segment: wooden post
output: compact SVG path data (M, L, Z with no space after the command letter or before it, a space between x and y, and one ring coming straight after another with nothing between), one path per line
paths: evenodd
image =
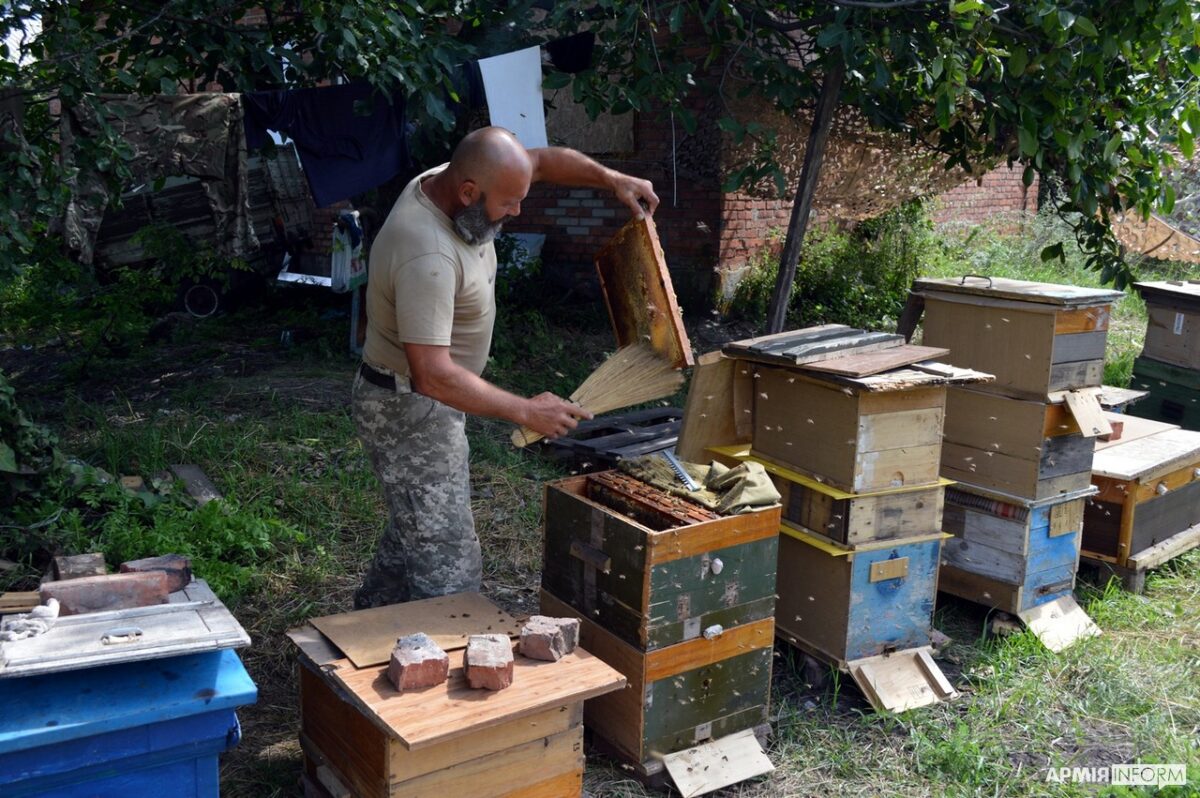
M845 65L840 54L834 54L826 72L806 149L804 161L790 219L788 231L781 257L777 281L768 312L768 334L778 333L783 329L788 302L820 172L824 152L845 71Z

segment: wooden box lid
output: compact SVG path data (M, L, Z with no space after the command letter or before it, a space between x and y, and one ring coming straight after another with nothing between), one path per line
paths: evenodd
M1135 481L1151 480L1177 469L1194 464L1200 464L1200 432L1171 428L1141 437L1119 440L1096 452L1093 461L1093 474L1112 479Z
M595 264L618 344L621 348L647 339L651 347L679 369L693 365L693 356L689 340L683 325L677 301L661 245L652 218L633 219L624 225L595 257Z
M1017 280L1007 278L967 275L960 278L919 278L913 282L913 292L950 294L962 297L959 301L969 302L971 297L1032 303L1066 308L1110 303L1124 296L1123 292L1115 290Z
M358 667L326 637L309 626L288 632L304 661L324 678L334 684L377 727L409 749L424 748L543 711L584 700L624 687L626 678L599 659L581 648L555 662L537 661L515 654L513 685L501 691L474 689L468 686L462 669L465 644L447 651L451 670L447 681L435 687L399 694L386 676L387 664ZM479 624L469 634L481 633L498 617L512 618L479 594L457 594L434 599L389 606L389 622L406 631L415 624L437 641L441 633L450 646L463 629L463 606L468 607L469 621ZM338 629L340 644L354 643L353 623ZM355 618L368 610L324 618ZM366 638L378 637L378 632L366 632ZM397 633L390 633L393 645Z
M1177 309L1195 312L1200 312L1200 280L1192 280L1182 281L1172 280L1170 281L1138 282L1133 285L1148 304L1169 306Z

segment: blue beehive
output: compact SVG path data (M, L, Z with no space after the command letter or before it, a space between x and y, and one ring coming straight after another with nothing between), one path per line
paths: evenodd
M235 709L256 701L257 690L236 654L228 649L0 681L0 794L9 798L78 798L100 796L169 796L173 798L216 798L219 794L218 756L239 742L240 729Z

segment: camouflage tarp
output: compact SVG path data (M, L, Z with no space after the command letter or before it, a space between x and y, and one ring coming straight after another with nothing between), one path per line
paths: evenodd
M198 94L139 96L107 95L102 97L103 121L86 104L68 108L61 116L63 166L79 168L70 185L73 193L63 220L63 232L68 253L85 263L92 263L96 238L110 195L105 179L89 164L77 163L76 143L81 139L96 136L106 122L134 152L128 163L134 182L149 182L167 176L191 176L200 179L212 211L215 232L212 247L225 257L243 257L259 246L250 220L246 171L246 150L239 96L235 94L202 93Z

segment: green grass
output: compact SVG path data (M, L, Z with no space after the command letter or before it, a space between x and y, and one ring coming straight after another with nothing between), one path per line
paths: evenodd
M348 402L354 359L342 353L346 323L303 314L297 319L226 318L193 324L167 346L147 351L136 361L106 364L89 383L19 384L39 419L53 424L67 451L115 475L152 475L172 463L195 462L214 480L234 513L278 524L255 566L256 580L226 598L254 641L242 656L260 691L259 702L242 712L243 743L223 759L224 796L295 796L300 767L295 666L284 632L312 617L346 610L385 516L382 500L350 420ZM725 790L724 796L1087 796L1119 793L1092 785L1047 782L1047 767L1096 767L1131 761L1189 763L1193 787L1156 792L1163 796L1200 794L1200 552L1191 552L1152 573L1144 596L1130 595L1091 576L1081 579L1076 594L1104 633L1055 656L1026 633L996 639L987 635L987 611L952 599L939 606L935 624L952 638L941 663L961 695L947 703L894 716L875 715L846 676L807 669L795 650L777 646L773 679L772 775ZM535 609L540 557L541 492L544 481L565 474L564 469L508 445L508 424L473 418L468 428L472 449L473 508L484 551L486 593L514 611ZM513 390L568 392L612 347L607 321L600 313L537 315L516 307L500 334L489 376ZM1037 256L1046 231L1019 239L979 235L967 243L947 243L922 273L946 277L971 272L1092 285L1096 277L1077 262L1042 264ZM1107 379L1119 383L1139 349L1146 316L1141 302L1132 294L1116 305ZM586 787L597 798L651 795L616 763L590 755ZM314 334L290 350L279 347L279 328L303 325ZM28 562L16 579L36 580L37 564Z

